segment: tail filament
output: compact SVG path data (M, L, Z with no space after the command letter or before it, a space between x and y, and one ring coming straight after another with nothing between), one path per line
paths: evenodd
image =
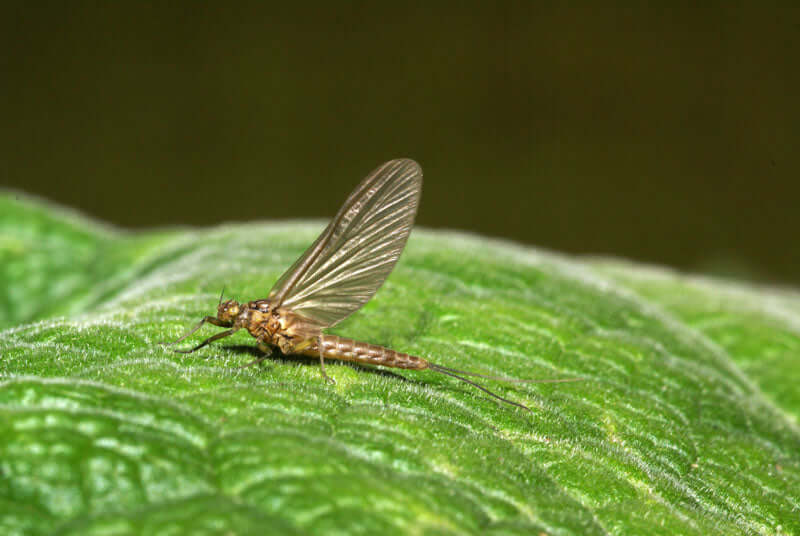
M472 376L484 378L496 381L501 381L513 383L559 383L581 381L583 378L557 379L519 379L486 375L478 373L449 368L439 365L433 363L429 363L429 369L455 378L473 386L493 397L505 403L531 411L530 408L520 403L502 397L483 386L462 376Z

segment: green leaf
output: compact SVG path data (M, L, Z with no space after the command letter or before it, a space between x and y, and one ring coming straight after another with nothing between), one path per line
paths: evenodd
M416 230L396 270L371 302L333 332L412 353L449 367L519 378L584 378L572 384L485 383L502 395L532 407L532 413L496 401L470 386L430 371L413 372L329 363L336 385L324 383L314 359L274 356L258 367L236 368L258 356L253 338L242 332L187 357L170 352L156 343L174 339L204 315L214 313L221 289L240 300L264 298L272 283L320 232L321 223L271 223L131 234L111 229L40 202L0 195L0 528L1 534L239 534L288 533L409 534L800 534L800 296L795 292L737 285L602 259L575 259L470 235ZM187 342L198 342L218 328L208 327Z

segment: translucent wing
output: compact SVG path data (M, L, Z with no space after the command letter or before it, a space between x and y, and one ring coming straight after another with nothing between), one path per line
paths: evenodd
M422 182L422 171L417 163L407 158L387 162L368 175L349 196L333 220L312 245L275 284L268 298L274 306L287 308L325 327L333 326L357 310L370 300L392 270L404 247L413 224L419 202Z

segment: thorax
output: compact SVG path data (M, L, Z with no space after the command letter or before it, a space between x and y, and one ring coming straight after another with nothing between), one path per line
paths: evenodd
M280 340L286 342L290 341L296 343L320 335L322 326L285 308L272 308L270 303L266 300L256 300L248 303L241 321L242 327L246 328L252 336L268 344L279 345Z

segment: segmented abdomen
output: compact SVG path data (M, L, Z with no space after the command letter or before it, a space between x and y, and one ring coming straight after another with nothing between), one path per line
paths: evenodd
M323 357L328 358L369 364L408 369L428 369L428 362L422 358L398 352L384 347L333 335L322 335ZM308 355L320 355L314 344L313 352L302 352Z

